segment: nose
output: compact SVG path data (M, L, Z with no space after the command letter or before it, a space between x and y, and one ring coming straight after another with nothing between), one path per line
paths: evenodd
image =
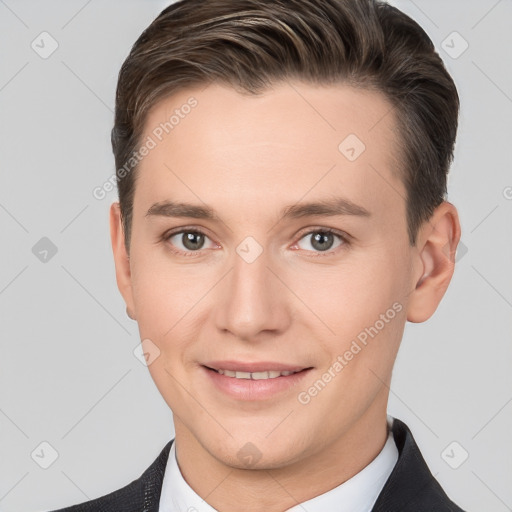
M264 250L255 261L249 262L238 255L234 254L233 268L226 277L218 291L215 316L218 329L230 333L237 338L248 341L255 341L263 336L271 334L276 335L283 333L290 324L291 314L289 302L290 298L283 283L278 278L266 252Z

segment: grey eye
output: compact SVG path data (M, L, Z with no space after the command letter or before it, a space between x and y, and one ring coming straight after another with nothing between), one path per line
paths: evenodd
M301 249L308 250L312 250L320 252L324 252L337 247L342 244L341 237L334 233L325 231L317 230L307 234L299 240L298 244ZM303 241L307 241L304 245L300 245ZM338 243L336 245L336 239L338 239Z
M200 250L204 248L205 244L209 239L207 236L200 232L196 231L180 231L182 232L175 233L168 238L169 242L180 250L185 251L196 251Z

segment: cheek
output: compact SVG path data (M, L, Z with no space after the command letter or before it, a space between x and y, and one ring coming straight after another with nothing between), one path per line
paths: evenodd
M205 297L212 288L215 276L211 276L211 270L205 269L202 275L198 275L197 267L193 264L177 265L161 254L156 256L149 251L134 253L132 260L132 286L138 326L141 340L148 340L157 347L158 358L148 367L152 377L164 398L179 396L180 392L172 378L173 374L182 382L191 365L191 350L199 338L208 316L208 302Z
M294 272L296 282L294 289L298 291L297 295L304 298L307 306L330 325L360 325L365 320L370 320L387 310L393 303L404 299L404 267L406 263L401 261L395 254L375 251L375 254L359 255L351 255L345 260L336 265L321 267L305 267Z
M349 326L349 332L345 331L344 342L349 352L358 351L358 346L362 349L354 355L350 370L358 371L370 381L375 381L377 375L383 379L390 372L402 337L405 321L406 309L405 305L406 293L404 269L405 262L397 253L379 251L376 256L366 261L364 266L350 284L352 288L348 291L349 299L347 303L348 316L345 320ZM343 329L343 319L337 324ZM359 368L364 365L364 369Z
M140 338L145 349L144 342L156 356L147 367L154 382L168 406L175 410L184 399L182 388L179 383L186 380L188 347L196 337L194 337L196 305L205 291L187 275L161 258L156 258L148 254L134 254L132 258L132 287Z
M360 257L355 254L336 266L317 267L314 272L308 272L304 267L300 280L297 280L297 295L304 298L309 313L303 317L305 322L319 326L327 334L318 341L333 360L348 350L359 351L353 342L356 341L363 349L352 357L350 367L358 367L357 361L367 362L380 360L386 366L392 363L392 356L398 346L404 322L406 291L404 271L405 261L398 255L376 249Z
M141 336L153 339L162 337L167 330L174 324L174 316L176 312L176 302L177 304L176 294L171 293L172 283L170 283L166 277L161 275L161 269L157 268L149 263L142 260L134 259L132 277L132 287L134 300L139 328L141 332Z
M169 330L181 324L180 319L185 319L189 312L205 293L206 284L204 279L198 278L197 273L192 276L192 266L183 265L178 267L165 257L164 252L149 247L147 251L134 251L132 255L132 290L139 326L146 330L146 335L161 337L167 334Z

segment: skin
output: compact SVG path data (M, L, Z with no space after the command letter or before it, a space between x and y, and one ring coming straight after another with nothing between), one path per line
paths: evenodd
M185 480L204 500L221 512L260 511L280 512L338 486L369 464L381 450L386 440L386 411L392 370L406 322L423 322L433 315L447 288L454 270L453 256L461 235L456 207L444 201L419 231L416 246L409 246L405 204L406 191L397 171L397 136L393 109L382 94L341 85L321 87L300 82L279 83L259 96L241 95L229 87L218 84L184 90L157 103L147 116L143 139L193 95L199 103L140 163L134 199L132 234L127 256L118 202L110 206L111 235L118 286L131 315L138 323L141 339L150 339L161 352L148 368L162 396L173 411L178 463ZM303 383L278 396L264 401L234 400L216 389L204 375L199 364L211 360L275 361L315 368ZM376 322L396 302L403 308L308 404L300 404L296 396L313 385L348 348L359 333ZM312 215L280 220L281 209L297 203L313 202L341 196L368 210L371 215ZM213 208L220 220L144 215L153 204L167 200L180 201ZM182 235L163 237L173 228L199 229L207 235L202 249L194 252L183 245ZM356 134L367 148L354 162L349 161L337 148L348 134ZM312 234L327 228L349 235L346 242L334 235L332 248L324 252L312 243ZM253 263L247 263L235 250L248 235L254 238L264 251ZM258 462L250 465L236 455L250 441L262 454Z

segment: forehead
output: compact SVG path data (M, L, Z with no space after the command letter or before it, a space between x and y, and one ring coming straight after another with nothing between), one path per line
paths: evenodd
M320 86L296 82L286 82L274 86L257 95L241 94L229 87L217 83L183 90L157 103L147 114L142 142L151 140L154 146L140 163L136 195L142 201L165 200L181 194L181 199L229 199L231 204L258 206L263 190L268 200L296 201L307 193L312 200L315 194L338 191L354 200L369 203L391 203L406 194L397 172L398 149L394 112L383 94L346 85Z

